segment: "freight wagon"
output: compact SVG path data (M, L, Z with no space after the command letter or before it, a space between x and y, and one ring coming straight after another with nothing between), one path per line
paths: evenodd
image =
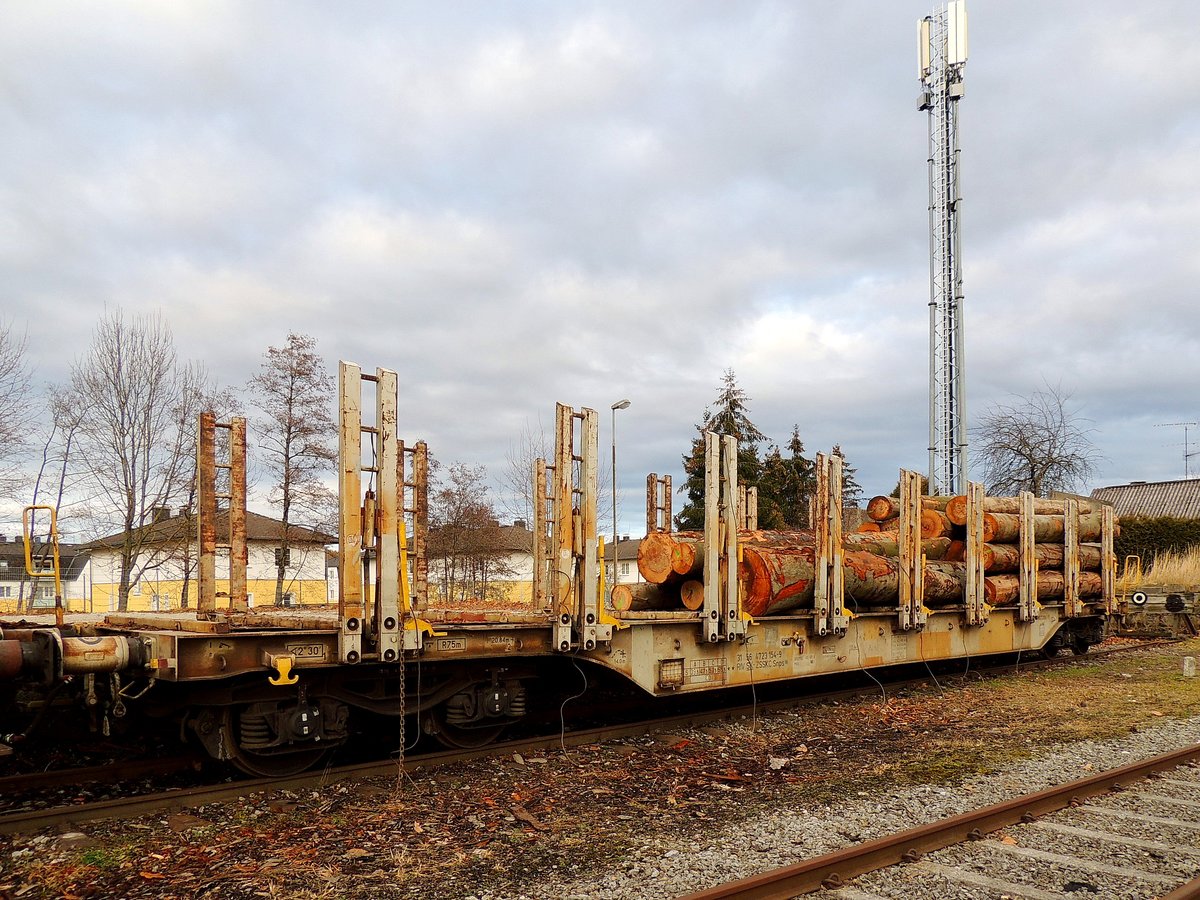
M840 458L819 453L811 529L770 533L757 528L753 490L738 486L735 439L706 434L704 529L672 534L669 479L648 478L646 539L638 563L647 584L605 590L603 541L597 531L598 418L594 410L557 406L554 457L534 463L533 600L526 612L439 611L428 605L427 447L397 439L397 373L341 363L339 376L339 597L336 612L316 616L250 611L245 597L245 421L201 416L198 446L198 609L169 618L112 614L99 623L44 626L0 622L0 700L10 741L48 705L80 709L104 730L131 711L178 720L182 734L249 773L280 774L304 770L353 737L352 719L365 713L405 718L449 746L482 746L531 713L534 700L562 702L564 669L605 670L659 697L904 664L1025 651L1083 650L1100 640L1116 609L1113 540L1117 525L1110 508L1081 507L1079 501L988 497L977 483L958 498L922 497L920 474L901 471L899 499L876 498L884 507L880 532L843 534ZM217 596L217 561L229 559L228 598Z

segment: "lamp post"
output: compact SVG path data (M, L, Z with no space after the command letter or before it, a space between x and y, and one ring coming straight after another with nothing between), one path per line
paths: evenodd
M616 411L627 409L632 401L628 399L624 399L611 405L612 419L611 439L612 443L612 508L613 515L612 552L612 576L610 590L610 597L613 588L617 585L619 577L618 565L617 508L616 423Z

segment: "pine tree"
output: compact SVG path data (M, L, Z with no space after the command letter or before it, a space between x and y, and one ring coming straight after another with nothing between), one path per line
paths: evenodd
M738 462L738 478L741 485L757 485L762 465L758 452L758 444L767 439L748 417L748 397L738 385L734 371L728 368L723 375L716 400L705 412L701 423L697 425L698 436L693 440L690 452L682 458L686 480L679 490L687 492L688 500L675 518L676 527L682 530L698 530L704 525L705 432L733 435L739 441Z
M772 446L763 461L758 484L758 519L760 527L766 529L791 528L807 528L809 523L809 508L815 485L815 467L813 461L804 455L804 446L799 434L798 425L794 425L791 436L786 446L789 454L786 458L778 445Z
M857 469L849 465L839 444L835 444L831 451L832 454L842 459L843 475L842 481L843 485L842 489L843 509L849 509L858 506L863 494L862 488L855 478Z

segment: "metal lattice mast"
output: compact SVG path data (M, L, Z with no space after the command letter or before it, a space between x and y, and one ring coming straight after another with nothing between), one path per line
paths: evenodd
M928 111L929 121L930 325L929 372L929 493L964 493L966 484L967 446L962 306L963 293L960 251L958 102L963 95L963 72L967 57L966 0L950 0L948 6L919 21L919 72L922 88L919 109Z

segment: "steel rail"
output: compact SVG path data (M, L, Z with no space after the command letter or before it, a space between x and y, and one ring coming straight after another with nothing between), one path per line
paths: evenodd
M784 867L687 895L683 900L784 900L822 888L833 889L844 885L848 879L902 862L914 862L923 854L982 836L1005 826L1030 821L1088 798L1113 791L1160 771L1168 770L1200 757L1200 743L1191 746L973 811L913 828ZM1183 893L1180 897L1196 897L1197 893Z
M60 787L65 784L76 785L117 782L167 774L199 768L205 760L196 754L176 757L148 760L118 761L111 764L25 773L0 777L0 798L15 794L47 787Z
M399 773L399 767L393 759L337 766L294 776L245 779L229 783L176 789L158 793L41 809L0 813L0 834L26 833L50 826L139 815L166 810L175 810L235 799L260 791L318 788L343 780ZM492 744L478 749L439 751L405 757L403 771L408 772L512 752L522 753L644 735L648 730L696 726L759 713L877 694L879 686L864 685L799 697L791 697L717 710L698 711L634 722ZM1123 645L1078 656L1068 655L1020 662L1021 669L1043 668L1103 657L1130 650L1144 649L1175 641ZM929 675L883 683L891 689L927 685L937 678ZM1008 661L975 669L976 673L1000 674L1014 665ZM61 781L70 771L59 773ZM942 677L954 677L956 673L947 673Z

